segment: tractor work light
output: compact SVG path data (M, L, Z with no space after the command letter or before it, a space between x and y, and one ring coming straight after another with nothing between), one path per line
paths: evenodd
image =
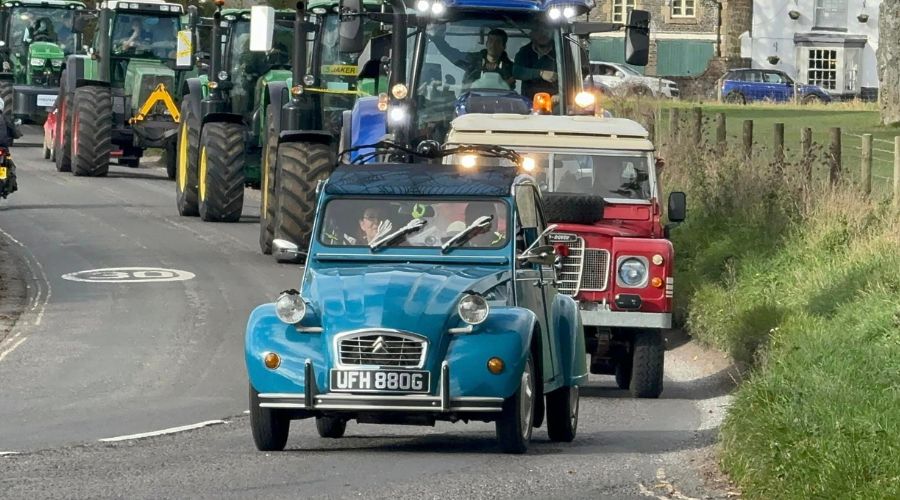
M577 93L575 97L575 104L579 107L585 109L591 108L595 105L596 101L596 97L590 92L582 91Z
M402 106L394 106L390 108L389 117L392 122L397 123L405 121L408 115L407 110Z
M436 1L432 2L428 0L419 0L416 4L416 10L422 14L430 14L436 16L440 16L446 11L446 7L442 1Z

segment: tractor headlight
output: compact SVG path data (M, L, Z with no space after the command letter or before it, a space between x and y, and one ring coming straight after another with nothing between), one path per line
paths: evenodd
M633 288L642 287L646 285L648 274L648 268L646 260L638 257L625 257L620 259L617 272L619 285L625 287L629 287Z
M408 114L405 108L401 106L393 106L389 111L389 117L391 121L396 123L406 121Z
M31 66L44 66L46 62L46 59L42 58L32 58L30 61Z
M63 62L63 60L59 59L55 59L50 61L52 66L57 68L62 66Z
M469 294L462 298L458 305L458 312L461 319L467 323L472 325L476 325L485 321L489 313L489 306L486 300L481 295L473 294Z
M228 72L223 70L218 73L218 80L223 81L224 81L228 80L229 76Z
M306 313L306 306L301 296L295 292L285 292L279 296L275 303L276 315L282 321L288 324L297 324L302 320Z

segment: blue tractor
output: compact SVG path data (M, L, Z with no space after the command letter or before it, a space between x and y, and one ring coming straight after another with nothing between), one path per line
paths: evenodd
M308 129L282 126L278 135L277 172L298 182L277 184L304 188L292 197L278 196L279 200L298 200L295 211L283 206L278 212L292 213L291 224L277 224L276 238L290 240L305 249L311 233L316 194L312 186L329 174L335 162L325 152L337 141L337 151L350 151L346 161L374 151L365 147L386 140L412 149L444 140L452 118L465 113L513 113L594 114L594 100L583 84L589 71L586 37L592 33L625 30L627 63L646 66L649 43L649 13L637 10L631 11L627 25L578 21L594 6L593 0L568 1L556 0L392 0L377 12L361 0L342 0L339 35L340 52L353 56L357 86L348 88L358 97L352 108L342 112L340 133L322 133L321 128ZM292 101L320 91L316 74L293 78ZM373 33L373 21L391 28L383 34ZM282 114L291 116L292 106L286 106ZM406 33L406 37L394 37L394 33Z

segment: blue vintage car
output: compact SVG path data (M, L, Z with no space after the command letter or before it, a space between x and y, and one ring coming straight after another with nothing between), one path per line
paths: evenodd
M525 453L534 427L541 427L545 417L551 440L572 441L577 427L579 386L588 380L584 341L577 303L556 291L553 247L544 239L551 229L542 218L541 194L533 179L510 167L467 168L453 165L380 164L363 166L340 165L320 188L314 231L299 289L283 292L274 303L260 305L250 316L245 337L245 359L249 377L251 431L259 450L281 450L285 447L291 420L314 417L321 437L341 438L348 422L433 425L436 420L496 422L497 437L504 452ZM275 254L307 253L283 240L275 240Z

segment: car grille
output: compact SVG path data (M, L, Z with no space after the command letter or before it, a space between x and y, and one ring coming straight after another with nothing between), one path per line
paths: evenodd
M585 244L583 239L574 235L560 235L570 237L569 241L559 242L568 248L568 256L561 258L561 266L558 270L558 292L571 296L575 296L581 291L606 291L609 272L609 251L601 249L584 248Z
M365 331L344 336L339 339L338 343L340 363L346 365L359 365L386 366L406 368L417 368L423 366L427 344L427 339L416 335L379 331Z

